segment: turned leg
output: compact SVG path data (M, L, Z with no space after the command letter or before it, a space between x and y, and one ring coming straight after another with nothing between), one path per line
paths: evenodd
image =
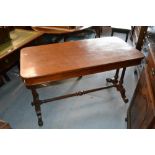
M121 75L120 80L118 80L119 74L119 69L117 69L115 74L114 78L110 79L112 78L107 78L106 81L113 84L119 92L120 92L124 102L127 103L128 101L128 100L125 94L125 90L123 86L123 82L126 69L127 68L123 68Z
M41 112L41 108L40 103L39 96L35 88L31 88L32 93L33 97L33 99L32 106L33 104L35 106L35 110L38 118L38 124L39 126L43 126L43 124Z
M127 68L123 68L120 80L119 81L117 87L116 87L118 91L120 91L122 97L125 103L129 102L128 101L128 100L125 93L125 88L123 87L124 77L126 69Z

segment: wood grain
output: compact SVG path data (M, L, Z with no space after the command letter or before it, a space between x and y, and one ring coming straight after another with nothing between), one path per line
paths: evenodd
M105 38L89 39L80 41L76 41L61 43L52 44L40 46L30 47L25 48L21 50L21 54L20 58L21 66L20 74L23 79L27 85L34 85L48 82L61 80L69 78L96 73L110 70L118 68L126 67L139 64L141 60L144 56L139 51L132 47L122 40L116 37L103 37Z

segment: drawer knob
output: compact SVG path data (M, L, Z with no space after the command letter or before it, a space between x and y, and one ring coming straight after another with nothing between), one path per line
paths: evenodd
M151 72L152 76L155 76L155 69L153 68L152 67Z

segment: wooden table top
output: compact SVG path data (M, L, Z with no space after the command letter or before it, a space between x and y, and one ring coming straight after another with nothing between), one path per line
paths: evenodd
M139 64L144 57L142 53L129 45L122 40L116 37L103 37L105 38L88 39L79 41L75 41L38 46L32 47L28 47L21 50L20 61L21 68L20 73L21 76L24 80L26 85L28 86L40 84L49 82L56 81L78 76L91 74L110 70L118 68L126 67L135 65Z
M5 43L1 44L0 45L0 59L3 58L19 48L30 42L43 34L42 32L36 32L32 30L14 29L16 30L14 30L10 32L10 36L11 40Z

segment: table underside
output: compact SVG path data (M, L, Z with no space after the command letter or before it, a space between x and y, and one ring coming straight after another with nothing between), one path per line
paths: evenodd
M50 83L46 85L44 84L37 85L33 86L28 86L28 87L31 91L32 92L33 100L31 104L33 105L31 106L35 106L35 110L38 118L38 124L39 126L43 126L43 123L41 111L41 106L42 104L50 102L67 98L77 96L81 96L90 93L106 89L114 87L119 91L124 102L126 103L128 102L128 98L127 98L125 93L125 89L123 85L124 77L126 69L127 68L123 68L122 71L120 78L119 77L119 69L117 69L115 74L114 78L108 78L106 79L107 83L111 83L110 85L102 87L86 90L80 91L73 93L64 95L51 98L42 100L39 99L39 95L37 91L37 88L43 87L50 86ZM78 77L81 78L83 77Z

